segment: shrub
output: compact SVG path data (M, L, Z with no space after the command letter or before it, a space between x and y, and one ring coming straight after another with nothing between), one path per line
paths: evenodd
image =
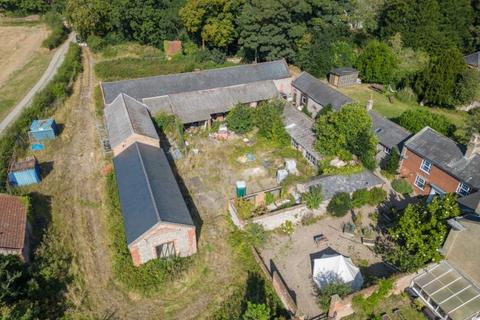
M270 204L274 203L275 199L274 195L270 192L267 192L265 196L265 201L266 205L270 205Z
M309 209L318 209L323 200L323 195L321 189L321 187L311 187L310 190L302 195L302 199L303 201Z
M405 103L416 103L418 100L418 98L415 92L410 87L407 87L400 89L395 95L397 99Z
M243 104L239 104L234 107L228 114L226 118L226 121L229 129L237 133L243 134L252 130L254 126L253 115L254 109L249 106Z
M379 281L379 286L377 290L372 294L369 297L365 298L360 294L354 296L352 301L354 308L362 310L365 314L370 315L374 312L376 308L379 304L389 293L393 286L393 281L390 279L383 279Z
M238 198L240 199L235 199L235 203L234 204L238 214L241 219L246 220L247 220L253 217L254 204L250 201L244 199Z
M367 44L360 55L359 55L357 63L361 78L366 82L387 84L391 82L393 78L397 63L392 50L387 44L374 40L370 40Z
M404 179L396 179L391 184L393 189L397 192L401 194L410 194L413 192L413 188L412 187L408 181Z
M206 62L210 61L215 63L217 64L221 64L225 63L226 59L226 53L215 48L216 49L206 49L200 50L197 54L197 58L199 62Z
M270 141L278 146L287 146L290 142L290 138L288 134L285 129L282 118L283 110L284 106L284 102L280 100L276 100L271 102L261 102L255 110L254 118L255 120L255 125L258 129L258 135Z
M351 208L352 210L352 204L351 199L349 194L345 192L342 192L335 194L330 201L326 210L330 213L335 216L340 217L344 216Z
M250 224L248 224L245 229L245 230L247 234L247 239L249 243L255 247L259 248L263 247L263 246L267 240L267 234L262 225L254 223Z
M400 156L396 148L392 148L391 154L388 157L385 164L384 169L387 173L393 175L397 174L397 172L399 168Z
M329 310L331 297L336 294L337 294L342 298L348 295L352 290L349 285L339 281L335 281L337 282L332 282L327 284L320 289L316 286L317 292L317 302L324 312Z
M416 109L405 111L397 118L393 120L400 125L413 133L416 133L423 129L425 126L429 126L439 132L446 136L453 137L454 133L456 130L456 126L449 121L445 116L433 113L425 108L422 109Z
M269 320L271 316L270 310L268 306L264 304L258 304L252 303L249 301L247 301L247 308L244 314L243 315L243 320Z
M280 230L287 235L292 235L294 231L294 225L292 221L286 220L288 221L283 222L280 227Z
M54 12L49 12L44 16L45 21L49 26L52 30L50 35L43 41L42 46L47 48L51 50L57 47L61 44L67 39L68 35L68 29L64 25L61 17L58 13Z
M366 189L358 189L360 190L356 190L352 195L352 206L355 208L359 208L369 203L370 199L370 192Z
M369 192L369 201L368 203L373 206L375 206L383 202L386 198L387 194L385 190L384 190L380 187L373 187Z
M321 219L323 217L319 216L315 216L313 213L309 212L302 217L301 222L302 225L305 226L311 225L315 223Z

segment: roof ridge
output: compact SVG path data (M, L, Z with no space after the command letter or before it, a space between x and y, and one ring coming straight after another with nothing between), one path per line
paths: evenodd
M129 126L132 132L132 133L136 133L134 128L133 125L131 116L128 108L126 103L124 93L121 93L123 104L124 107L127 115L128 121Z
M269 64L280 63L284 64L284 65L287 69L288 73L290 74L286 60L283 58L281 59L256 63L242 64L217 68L205 69L197 71L195 71L175 73L160 75L144 77L129 79L118 80L116 81L102 82L102 84L106 84L115 83L125 82L134 80L151 79L161 77L166 77L170 76L175 75L195 74L201 72L217 70L224 70L229 69L240 68L248 66L253 66Z
M369 112L373 113L378 116L387 121L391 122L392 124L400 129L405 130L403 131L410 133L408 134L412 134L411 132L402 126L397 123L386 117L385 117L377 112L373 110L369 110Z
M143 159L142 154L140 151L140 142L134 142L133 144L135 147L140 160L140 162L144 176L146 179L147 184L146 182L147 187L150 197L151 198L155 209L155 213L157 217L157 223L162 221L157 204L155 200L156 200L153 194L153 192L148 173L146 171L145 165Z

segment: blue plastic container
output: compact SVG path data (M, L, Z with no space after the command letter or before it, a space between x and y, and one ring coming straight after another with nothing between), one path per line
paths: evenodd
M30 135L33 140L40 141L47 140L51 140L55 139L58 134L58 128L54 119L47 119L45 120L34 120L31 125L30 130Z

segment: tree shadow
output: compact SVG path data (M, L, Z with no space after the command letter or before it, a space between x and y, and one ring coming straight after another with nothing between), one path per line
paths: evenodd
M41 241L45 232L48 228L51 222L52 216L51 196L45 195L38 192L32 192L28 194L30 199L32 212L31 218L29 220L32 226L31 241L31 247L32 253L37 248Z
M279 277L284 284L286 284L287 283L278 269L272 259L270 259L270 274L273 275L275 271ZM288 292L292 298L295 303L296 305L297 303L297 297L296 292L287 286L286 287L288 291Z

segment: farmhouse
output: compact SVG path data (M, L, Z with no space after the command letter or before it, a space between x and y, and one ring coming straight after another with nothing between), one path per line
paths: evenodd
M405 143L412 135L411 133L402 127L395 123L387 119L375 112L370 109L368 112L372 120L373 125L373 129L379 141L377 148L377 161L381 162L387 158L391 153L393 149L396 149L400 154L402 150Z
M341 68L335 68L330 71L329 76L329 83L334 86L339 87L346 87L351 86L356 84L359 74L358 70L348 67L343 67Z
M29 260L29 230L27 218L27 208L24 202L20 198L5 194L0 194L0 254L5 255L18 255L24 262Z
M449 224L452 228L442 249L445 260L433 265L413 280L411 284L412 288L439 319L463 320L472 319L477 319L480 314L480 263L477 246L471 245L480 242L480 218L475 215L468 215L463 217L449 220Z
M340 110L342 106L355 102L353 100L327 85L307 72L302 72L299 77L292 82L293 92L293 99L296 105L301 107L305 107L308 112L311 113L313 118L315 118L319 111L327 106L331 106L336 111Z
M165 154L161 148L139 142L135 142L114 158L115 173L119 190L120 200L124 221L127 241L135 266L156 258L172 256L188 256L196 253L196 242L195 227Z
M291 95L291 77L285 59L277 61L185 73L113 82L106 82L101 84L105 105L109 106L121 93L125 94L146 105L151 113L165 112L178 115L186 126L208 125L211 120L223 116L235 105L239 103L247 103L255 106L258 102L275 98L280 94Z
M465 147L442 135L429 127L426 127L405 142L405 147L402 152L402 159L400 167L401 175L407 179L414 187L417 194L430 195L450 193L456 193L461 196L465 196L480 188L480 137L475 134L466 148Z

